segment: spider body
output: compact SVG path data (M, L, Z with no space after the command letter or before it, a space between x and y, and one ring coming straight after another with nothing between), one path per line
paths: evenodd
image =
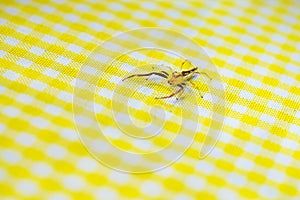
M148 77L152 75L156 75L162 77L166 79L168 79L168 84L169 84L174 87L178 87L179 89L173 93L167 96L159 97L154 97L157 99L163 99L170 98L176 95L178 95L176 99L177 99L181 96L184 91L184 90L187 85L187 83L191 83L193 86L193 82L192 84L191 79L194 76L192 75L199 74L204 75L210 79L211 80L210 76L208 76L208 74L204 72L200 72L196 71L199 69L196 67L195 67L189 70L184 70L179 72L177 71L172 71L172 69L170 66L169 68L171 71L171 73L169 73L165 71L154 72L143 74L134 74L127 77L123 79L123 81L130 78L137 76L139 76L144 77L142 76ZM187 60L186 60L181 64L181 69L182 67ZM202 94L201 97L202 98L203 98Z

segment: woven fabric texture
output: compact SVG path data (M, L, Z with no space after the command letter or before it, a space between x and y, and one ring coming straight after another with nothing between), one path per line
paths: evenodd
M165 1L161 0L147 1L132 0L114 1L105 0L71 1L66 0L40 1L20 0L0 2L0 199L49 199L53 200L86 199L171 199L178 200L207 199L211 200L258 199L299 199L300 193L300 58L300 2L296 0L238 1ZM216 66L224 84L226 95L226 110L222 134L214 150L203 161L196 158L193 148L187 151L181 159L171 166L153 173L138 175L122 173L110 169L97 162L80 143L73 120L72 97L76 78L83 62L98 45L119 32L134 29L140 27L161 27L180 32L197 42L206 52Z

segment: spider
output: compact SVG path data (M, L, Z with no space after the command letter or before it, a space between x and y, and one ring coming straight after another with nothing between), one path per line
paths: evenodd
M171 94L167 96L159 97L154 97L157 99L165 99L170 98L176 95L179 95L175 98L178 100L178 99L183 93L187 85L187 83L191 83L193 87L194 86L196 86L191 81L193 75L198 74L203 75L212 80L212 79L207 73L203 72L197 72L198 68L196 67L193 68L189 70L184 70L179 72L177 71L173 71L171 67L168 66L168 67L172 73L170 73L170 74L165 71L153 72L142 74L133 74L121 80L124 81L127 79L137 76L144 77L148 77L152 75L155 75L168 79L168 84L172 86L172 87L176 87L180 89ZM191 63L187 60L184 60L181 65L181 69L186 62L187 62ZM202 94L200 98L203 98Z

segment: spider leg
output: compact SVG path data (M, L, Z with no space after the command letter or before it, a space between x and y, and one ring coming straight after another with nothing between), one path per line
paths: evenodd
M123 81L130 78L137 76L142 76L140 77L147 76L145 77L149 76L154 75L160 76L164 78L168 78L168 73L167 73L163 71L159 72L154 72L143 74L134 74L124 78L124 79L121 80Z
M191 85L195 88L196 88L199 93L201 97L202 99L203 97L203 95L200 91L198 86L196 86L196 84L191 81L188 82L192 84Z
M205 76L211 80L213 79L208 75L208 74L204 72L199 72L195 71L191 73L195 74L204 75Z
M158 97L154 97L157 99L163 99L170 98L179 93L182 93L180 95L183 93L185 84L180 84L176 85L181 88L180 89L168 96ZM176 99L178 99L177 97Z
M182 68L185 63L188 62L190 63L190 61L186 59L182 62L180 69L181 72L182 70Z

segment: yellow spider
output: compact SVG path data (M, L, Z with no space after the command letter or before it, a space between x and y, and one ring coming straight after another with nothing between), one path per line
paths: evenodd
M159 97L154 97L157 99L164 99L173 97L175 95L179 94L176 99L177 99L181 96L184 91L185 87L186 87L187 83L191 83L194 87L194 83L193 83L190 81L194 74L197 74L204 75L210 79L211 81L212 79L207 73L203 72L198 72L197 70L199 69L196 67L189 70L185 70L178 72L179 71L174 71L170 74L165 71L153 72L142 74L134 74L127 77L121 80L123 81L130 78L137 76L142 76L148 77L152 75L155 75L168 79L168 83L172 86L174 87L178 87L179 89L173 93L167 96ZM190 61L186 60L182 62L181 67L186 63L184 62L188 62ZM172 69L170 66L169 68L172 70ZM202 94L201 97L202 98L203 98Z

